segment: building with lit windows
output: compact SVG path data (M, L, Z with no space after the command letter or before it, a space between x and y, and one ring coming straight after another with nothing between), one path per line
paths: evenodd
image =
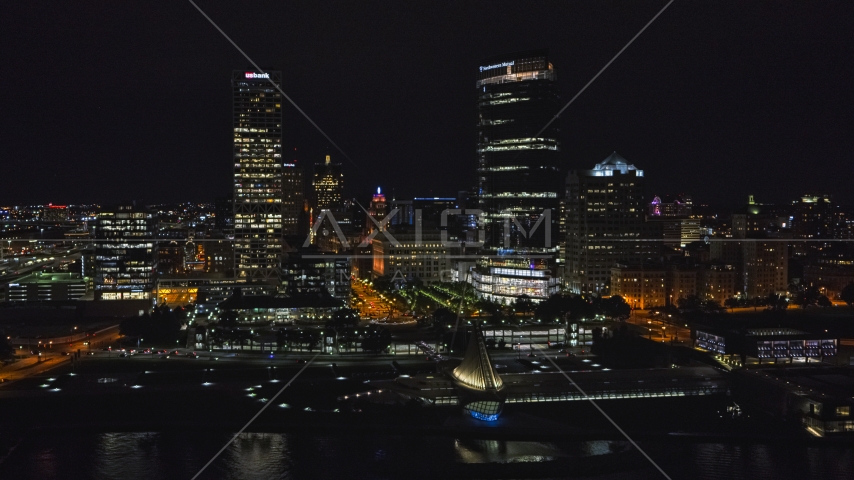
M641 264L628 264L618 263L611 268L610 295L620 295L632 308L641 309L678 305L680 299L686 299L691 296L696 296L703 300L713 300L722 305L726 299L734 297L740 291L736 271L731 265L717 264L662 263L652 262Z
M62 273L36 272L18 279L6 285L6 301L11 302L60 302L78 299L87 293L89 279L76 273Z
M302 227L301 223L305 223L307 219L302 219L303 211L305 205L304 182L304 170L294 164L287 163L283 165L282 176L283 193L282 200L282 231L285 236L292 235L298 235L302 233Z
M331 296L348 304L350 295L350 262L347 256L339 255L329 252L324 252L315 246L308 246L287 252L283 261L281 291L288 296L310 295Z
M611 277L610 294L621 296L632 308L644 310L654 307L662 307L668 304L668 291L666 287L668 274L667 268L662 265L638 265L616 264L611 270Z
M94 254L95 272L94 284L95 300L151 300L157 257L155 233L156 221L154 214L144 207L131 204L105 208L98 212L95 230L95 250Z
M692 217L692 198L687 195L679 195L675 198L662 200L660 196L655 196L648 206L646 218L648 222L654 222L661 225L662 237L664 246L676 248L686 247L689 243L701 240L702 231L699 218Z
M42 214L42 220L50 222L63 222L68 221L68 210L67 206L63 205L56 205L50 204L43 209Z
M757 364L778 363L791 364L797 362L805 363L816 362L832 359L837 355L838 339L826 334L815 334L784 327L766 327L741 330L724 330L702 325L698 325L693 328L692 335L696 347L722 355L742 364L753 363Z
M559 124L555 117L561 105L555 68L549 60L549 51L544 49L492 57L483 61L477 70L477 206L483 213L479 218L479 227L484 230L483 257L475 270L482 276L496 276L490 271L492 260L502 256L525 263L547 261L546 283L550 283L556 272L561 188ZM499 294L486 288L491 282L479 282L475 287L479 296L490 296L506 303L515 300L516 293ZM519 276L507 276L508 281ZM506 292L519 292L517 288Z
M282 118L281 95L272 83L278 85L281 81L281 71L269 71L262 73L247 71L234 71L232 75L233 109L234 203L234 235L235 267L237 278L254 281L259 280L277 284L283 248L283 229L285 210L283 203Z
M644 201L644 173L615 152L589 170L570 171L566 183L566 235L565 284L572 293L589 293L608 294L608 284L611 277L611 269L617 262L637 264L656 257L660 244L655 237L655 225L645 223L646 205Z
M743 246L743 290L749 297L760 296L767 296L773 293L784 294L788 289L788 246L784 241L766 240L744 241Z
M393 239L382 233L373 238L372 243L373 266L372 277L376 278L384 276L388 276L396 280L420 279L423 283L442 282L447 282L451 280L451 276L449 256L452 249L442 242L441 234L434 231L417 233L410 229L398 228L388 232Z
M469 279L478 295L488 300L500 303L507 304L519 296L526 295L534 301L544 300L560 291L559 279L553 274L553 265L548 258L535 259L506 257L495 257L481 260L477 268L473 269Z
M380 187L377 187L377 193L373 195L368 211L366 222L367 233L370 234L377 230L383 230L379 227L383 225L383 221L389 213L388 203L385 196L382 192Z
M317 210L333 210L341 207L342 203L342 194L344 183L341 163L332 163L330 155L326 155L324 164L315 166L315 170L313 184L316 206Z

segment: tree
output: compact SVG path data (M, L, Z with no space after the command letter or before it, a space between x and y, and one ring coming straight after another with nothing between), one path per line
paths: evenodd
M531 313L534 309L534 303L528 295L522 294L524 295L519 296L514 303L514 309L524 314Z
M701 301L699 297L695 295L689 295L685 298L681 298L677 299L677 304L679 309L688 310L698 310L701 306Z
M238 323L238 315L235 311L231 310L227 310L220 313L218 317L217 325L224 327L236 327Z
M13 358L15 351L14 349L5 336L0 336L0 360L7 360Z
M725 299L724 305L731 310L739 305L739 300L733 297L732 297Z
M457 315L449 309L443 307L435 310L432 315L432 325L435 332L440 334L449 328L448 326L456 324Z
M624 299L624 298L618 295L614 295L602 301L602 310L605 315L612 318L620 318L624 319L629 317L631 314L631 308Z
M706 311L716 313L714 312L718 312L723 309L722 308L720 304L717 300L707 300L707 301L703 303L703 306Z
M354 327L359 325L360 319L358 312L352 309L345 308L334 311L332 317L326 324L326 328L337 328L350 326Z
M766 305L772 310L785 310L788 306L788 302L785 296L771 293L766 300Z
M375 353L379 353L386 350L391 345L391 334L387 329L380 327L376 327L369 329L362 343L362 350Z
M148 339L148 341L167 341L170 343L179 338L181 330L182 321L166 306L154 309L151 315L136 316L127 318L120 323L120 333L125 336L131 337Z
M841 300L845 302L849 307L854 305L854 282L851 282L844 287L840 294Z

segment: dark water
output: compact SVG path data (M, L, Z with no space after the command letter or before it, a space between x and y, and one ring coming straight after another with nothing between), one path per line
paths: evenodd
M607 479L664 478L625 442L602 441L554 442L458 439L442 436L355 434L324 434L306 433L249 433L241 435L199 478L246 479L358 478L373 479L418 478L588 478ZM231 437L221 433L120 433L64 432L29 434L12 440L9 445L17 445L0 464L0 478L29 479L190 479ZM715 479L854 479L854 447L841 444L791 444L782 442L733 444L669 440L639 443L672 478ZM591 463L603 466L601 471L580 468Z

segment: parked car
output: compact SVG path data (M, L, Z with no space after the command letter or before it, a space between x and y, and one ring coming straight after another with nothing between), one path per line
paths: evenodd
M194 352L190 352L186 354L187 357L194 358L198 358L198 355Z

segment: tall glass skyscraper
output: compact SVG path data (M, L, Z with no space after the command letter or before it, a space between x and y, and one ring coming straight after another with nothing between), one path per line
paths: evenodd
M283 180L281 95L270 81L280 85L282 72L269 70L264 73L242 70L233 72L232 79L233 100L234 212L235 272L240 279L278 283L283 247Z
M473 280L476 290L483 296L506 303L523 294L541 300L557 290L556 271L561 187L559 127L557 120L549 124L561 107L555 70L549 59L548 50L537 50L493 57L482 62L477 71L478 131L478 204L483 213L480 226L485 230L484 256L478 266Z

